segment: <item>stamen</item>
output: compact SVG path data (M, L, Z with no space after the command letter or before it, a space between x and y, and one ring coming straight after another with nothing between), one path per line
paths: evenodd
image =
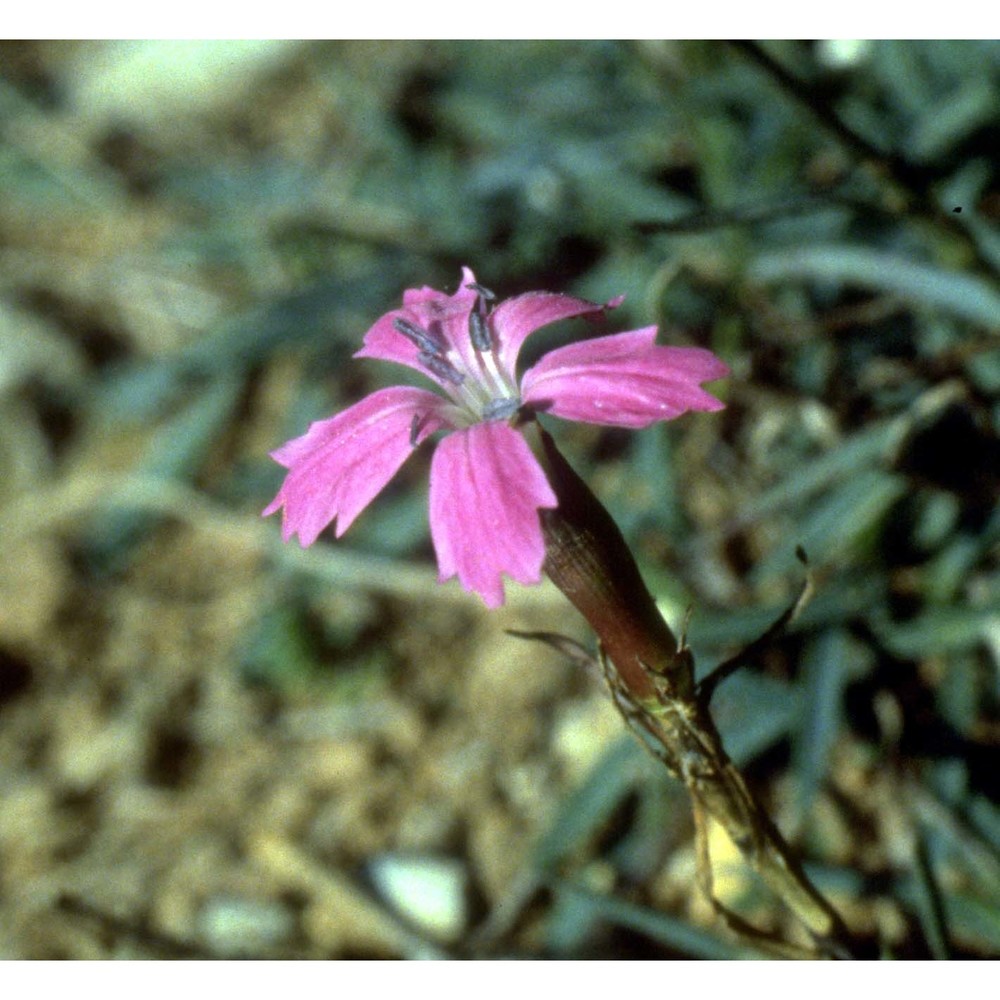
M457 370L450 362L437 354L422 350L418 353L418 360L433 373L457 386L461 385L465 380L465 375Z
M474 349L480 352L490 351L492 346L491 337L486 318L475 308L469 315L469 335Z
M419 433L427 415L414 413L411 420L409 439L410 446L414 448L417 446Z
M477 283L469 283L465 287L476 292L477 298L472 310L470 311L468 324L470 338L473 348L480 353L492 351L492 342L487 322L487 316L492 302L496 300L496 295L492 291Z
M493 291L478 283L469 283L463 287L465 287L476 292L479 297L489 303L495 301L497 296Z
M483 419L487 421L494 420L506 419L514 415L520 407L520 400L512 398L498 398L492 400L484 406L482 413Z
M440 354L444 351L445 347L439 337L423 329L405 318L398 317L393 320L393 328L412 342L420 351L434 355Z

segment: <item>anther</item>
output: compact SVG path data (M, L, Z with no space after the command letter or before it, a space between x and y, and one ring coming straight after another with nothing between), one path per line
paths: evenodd
M491 400L483 409L482 415L485 421L506 419L514 415L520 407L520 401L512 398L500 398Z
M469 315L468 325L470 338L473 348L479 352L485 352L491 350L492 342L487 320L490 304L496 299L496 295L492 291L477 283L469 283L465 287L476 292L476 301Z
M491 338L486 319L478 309L474 309L469 315L469 333L473 348L480 352L490 351L492 345Z
M405 318L398 317L393 320L393 328L412 342L420 351L430 354L440 354L444 346L438 337L423 329Z
M410 446L414 448L417 446L419 434L426 419L426 415L422 415L414 413L411 420L409 439Z
M493 291L478 283L473 282L463 286L476 292L479 297L489 303L491 303L496 300L496 295Z
M443 357L425 350L421 350L418 355L418 360L433 373L457 386L464 382L465 376Z

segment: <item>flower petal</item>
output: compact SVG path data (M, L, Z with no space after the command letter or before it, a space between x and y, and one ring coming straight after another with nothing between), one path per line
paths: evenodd
M579 316L593 315L617 306L624 300L624 296L620 296L603 305L557 293L539 292L530 292L501 302L492 313L491 320L498 342L498 353L502 367L513 376L520 349L527 337L540 328L558 321Z
M665 347L655 345L656 326L579 342L549 352L523 376L522 400L539 410L566 419L604 425L640 428L661 420L669 420L689 410L715 411L723 408L723 403L699 387L701 383L729 375L729 368L709 350L691 347Z
M336 519L336 537L340 537L358 515L384 487L415 448L410 436L415 416L418 421L416 444L449 423L446 401L430 391L409 387L392 387L375 392L330 419L314 422L305 434L271 453L273 458L290 470L275 500L262 512L265 517L284 507L282 534L285 542L297 533L302 547L312 544L324 528Z
M558 506L556 498L538 462L521 435L503 422L477 424L448 436L437 447L432 460L430 484L430 520L432 537L437 555L441 582L457 574L464 588L479 593L488 607L499 607L504 601L503 573L524 584L539 583L545 551L538 509Z
M468 318L477 298L477 293L465 286L476 281L473 272L465 267L459 287L452 296L428 287L407 290L403 297L403 307L389 312L378 319L365 335L362 349L355 353L356 358L374 358L396 362L416 370L447 388L448 382L432 372L419 359L420 348L395 328L394 321L403 318L423 330L446 347L458 352L464 363L473 362L473 353L468 330Z

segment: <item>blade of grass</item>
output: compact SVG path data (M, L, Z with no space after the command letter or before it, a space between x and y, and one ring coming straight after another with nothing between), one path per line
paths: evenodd
M580 918L596 918L611 924L631 929L647 936L661 944L688 957L712 960L761 959L771 957L745 945L739 947L713 934L666 914L612 897L597 893L566 880L556 879L552 884L555 891L572 899L579 906Z
M824 631L810 645L803 659L802 698L803 711L801 720L795 731L793 747L793 768L797 778L796 806L800 820L807 815L830 769L831 753L839 731L843 712L842 697L854 660L854 650L847 632L839 628Z
M895 295L916 306L937 310L981 326L992 332L1000 333L1000 293L984 281L963 273L947 271L937 267L904 259L893 254L850 245L806 246L760 254L749 266L748 275L751 280L763 283L781 282L790 279L808 279L867 288Z
M923 931L932 955L937 961L950 959L949 936L946 910L941 889L935 871L925 831L918 824L915 839L915 859L914 869L917 892L917 910Z

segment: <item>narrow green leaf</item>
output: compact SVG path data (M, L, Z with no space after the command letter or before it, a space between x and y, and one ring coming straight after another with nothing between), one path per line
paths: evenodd
M969 649L984 641L997 616L991 609L955 605L946 607L933 607L908 622L899 623L888 621L877 611L871 622L882 643L897 656L921 658L926 656Z
M946 909L940 884L937 877L928 839L923 831L918 827L916 841L915 862L914 866L918 915L929 947L934 958L940 960L946 960L950 957L949 936Z
M722 734L727 752L737 764L746 763L784 737L794 724L801 710L801 693L782 681L764 676L744 672L735 674L724 681L719 688L712 703L713 715Z
M765 283L804 279L863 287L895 295L917 306L935 309L982 326L993 332L1000 332L1000 295L994 287L975 277L904 259L893 254L850 245L806 246L760 254L749 266L748 275L751 280Z
M874 531L893 505L908 489L904 477L873 469L858 473L840 484L802 516L798 523L787 530L795 544L803 547L814 562L841 561L849 557L851 548L867 534ZM794 549L784 544L754 569L753 576L758 580L789 572L794 566Z
M854 663L855 651L846 630L835 628L821 633L808 647L802 663L802 719L796 730L793 747L793 766L798 782L796 803L800 816L807 815L830 769L830 757L841 723L843 711L842 697Z
M995 899L991 901L967 894L950 893L944 898L949 921L955 936L960 939L970 937L983 941L994 956L1000 953L1000 903Z
M642 771L643 752L634 738L630 735L614 743L591 770L588 776L568 797L561 805L548 829L536 843L533 853L534 866L543 870L550 870L576 851L598 832L628 793L633 789Z
M902 428L898 420L886 420L874 424L847 439L834 448L813 460L798 464L785 478L745 506L738 519L741 524L751 523L773 513L808 499L829 485L842 481L846 477L882 464L901 438Z
M746 945L737 946L707 931L700 929L674 917L622 900L596 893L565 880L555 880L553 884L557 894L570 896L581 910L581 918L588 907L594 916L608 923L632 929L646 935L663 945L688 957L715 960L726 960L770 957Z

